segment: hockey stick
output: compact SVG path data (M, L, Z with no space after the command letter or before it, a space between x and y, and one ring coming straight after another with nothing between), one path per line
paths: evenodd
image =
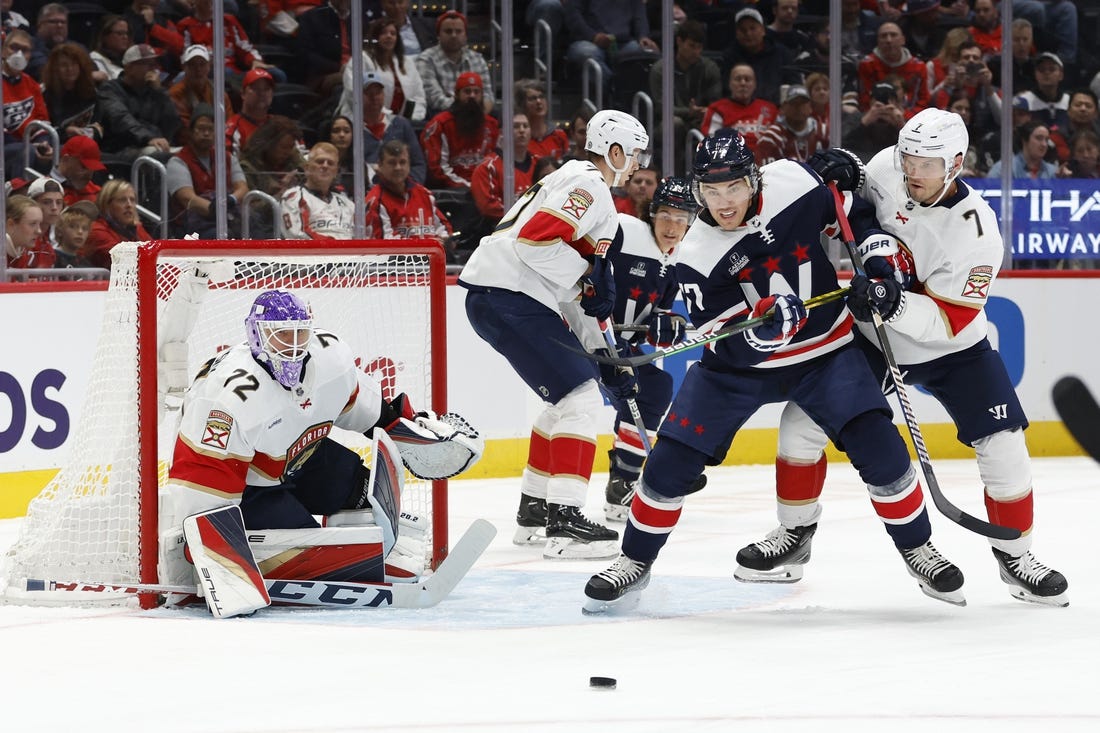
M588 352L566 343L558 342L563 347L598 363L619 366L637 367L714 342L756 327L771 320L773 310L769 311L763 315L725 326L714 332L699 335L673 346L655 349L651 352L628 357L608 357ZM804 306L808 309L843 298L848 294L850 288L844 287L804 300Z
M427 608L435 606L447 597L472 567L491 542L497 531L493 525L484 519L476 519L433 574L417 583L365 583L316 580L292 580L264 579L273 605L314 606L333 608ZM55 580L27 579L26 591L63 591L132 594L198 594L198 586L143 584L110 584Z
M651 451L651 446L637 402L634 397L627 397L625 400L639 436L645 455L649 455ZM602 320L597 322L608 346L610 354L619 355L616 341L609 321ZM629 367L630 371L634 373L633 367Z
M877 311L872 307L872 320L878 341L893 382L904 419L913 442L927 487L937 509L950 520L971 531L990 538L1009 540L1018 538L1021 534L1018 529L993 524L968 514L950 502L944 495L935 476L919 425L915 417L904 383L903 378L890 344L885 325ZM862 260L857 249L853 233L845 212L843 196L837 188L834 181L827 183L833 195L838 223L855 272L865 276Z
M1100 462L1100 407L1087 386L1077 376L1064 376L1055 383L1052 392L1052 399L1058 414L1074 439L1094 460Z

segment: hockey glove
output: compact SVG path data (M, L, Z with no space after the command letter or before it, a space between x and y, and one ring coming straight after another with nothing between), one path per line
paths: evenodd
M888 322L894 320L904 311L905 295L898 283L892 279L870 279L863 275L854 275L851 281L851 290L847 298L847 305L854 318L860 321L869 322L873 320L872 311L878 312L883 321Z
M835 181L839 190L852 191L857 191L861 189L865 180L865 169L862 160L855 154L842 148L831 148L817 152L809 159L808 164L825 182Z
M868 277L874 279L893 279L899 284L902 290L910 290L915 278L915 264L908 250L902 247L900 241L893 236L880 230L869 230L857 248Z
M637 393L637 380L632 370L609 364L599 364L600 382L605 392L611 397L617 400L624 400L634 397ZM606 356L613 356L606 350L601 350L597 352Z
M788 343L805 324L807 319L807 311L801 299L793 295L772 295L760 299L752 310L751 318L766 316L770 310L770 320L752 329L745 331L745 337L750 346L759 351L773 351Z
M581 308L588 315L602 321L610 318L613 313L616 293L612 267L610 262L604 257L595 257L590 273L582 277L580 281L582 291L580 301Z
M651 315L647 336L647 342L652 345L663 348L675 345L683 341L685 333L684 325L685 321L683 317L669 312L659 312Z

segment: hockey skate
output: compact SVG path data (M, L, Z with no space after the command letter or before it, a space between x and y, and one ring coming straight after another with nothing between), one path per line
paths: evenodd
M1011 586L1011 595L1020 600L1036 603L1064 607L1070 605L1066 594L1068 583L1063 575L1039 562L1029 550L1019 557L1014 557L992 547L993 553L998 563L1001 579Z
M910 575L916 579L922 591L928 596L954 605L965 606L967 602L961 591L964 579L959 568L943 557L929 541L915 548L899 550Z
M516 515L517 529L513 537L513 543L517 545L533 545L545 543L546 539L545 529L547 516L547 503L545 499L537 498L521 493L520 503Z
M628 610L636 607L640 599L640 593L649 583L652 563L641 563L621 554L608 569L591 577L585 588L586 600L582 608L583 613L589 615L603 613L609 610Z
M593 522L584 516L578 507L556 504L548 504L548 514L546 526L546 534L547 540L543 555L546 559L601 559L615 557L618 552L619 533Z
M788 528L781 525L766 536L764 540L747 545L738 552L736 558L738 566L734 572L735 579L744 582L791 583L799 581L803 576L803 567L811 558L811 541L817 527L815 523L804 527Z
M616 521L625 522L635 493L636 481L628 482L620 475L611 472L605 491L605 501L604 510L607 521Z

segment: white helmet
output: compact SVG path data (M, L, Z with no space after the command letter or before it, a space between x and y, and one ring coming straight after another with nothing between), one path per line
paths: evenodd
M960 154L965 155L969 146L969 136L964 122L957 113L931 107L923 110L912 117L901 129L894 154L895 167L899 170L904 170L902 166L902 155L909 155L942 159L945 165L944 184L945 189L962 169L961 165L956 166L956 156Z
M610 168L616 173L616 182L612 185L620 185L618 178L630 167L629 159L636 150L643 151L637 155L638 165L643 168L649 164L649 155L647 151L649 144L649 136L644 127L637 119L627 113L615 110L600 110L588 122L585 150L602 155ZM625 167L616 169L609 157L610 150L614 144L620 145L628 160Z

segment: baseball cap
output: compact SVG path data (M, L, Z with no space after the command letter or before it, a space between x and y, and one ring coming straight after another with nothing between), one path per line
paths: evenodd
M1036 66L1043 60L1053 60L1059 67L1064 68L1064 64L1061 58L1056 53L1050 52L1044 52L1037 55L1034 62Z
M1021 110L1030 111L1030 106L1027 98L1022 95L1017 95L1013 97L1012 108L1015 110Z
M106 166L102 162L99 148L95 141L85 135L73 135L62 147L60 156L76 156L84 166L92 170L99 171L106 170Z
M61 184L56 180L47 176L34 179L29 186L25 194L33 199L45 193L64 193Z
M382 86L385 93L390 93L392 88L392 81L387 75L375 70L372 70L363 72L363 91L367 90L372 85L377 84Z
M204 45L198 44L193 44L195 45L188 46L182 55L181 62L185 64L195 58L201 58L210 61L211 57L210 51Z
M736 13L735 18L734 16L735 25L739 23L742 19L748 18L754 20L759 24L764 25L763 17L760 12L753 8L744 8Z
M61 211L62 215L68 212L79 212L83 214L93 221L99 217L99 210L93 201L81 200L71 204Z
M122 59L123 67L135 62L159 58L160 54L153 47L146 44L138 44L129 47L124 54Z
M792 84L788 86L785 92L782 96L781 102L785 103L794 99L800 98L811 99L811 97L805 86Z
M274 88L275 82L274 77L265 68L253 68L244 75L242 82L242 89L246 89L254 83L258 81L269 81Z
M455 92L468 87L472 87L483 88L483 81L480 75L475 72L467 71L459 75L456 80L455 87Z
M444 21L457 18L462 21L464 28L468 27L468 22L466 16L462 13L456 10L449 10L439 15L436 21L436 35L440 35L441 26Z

